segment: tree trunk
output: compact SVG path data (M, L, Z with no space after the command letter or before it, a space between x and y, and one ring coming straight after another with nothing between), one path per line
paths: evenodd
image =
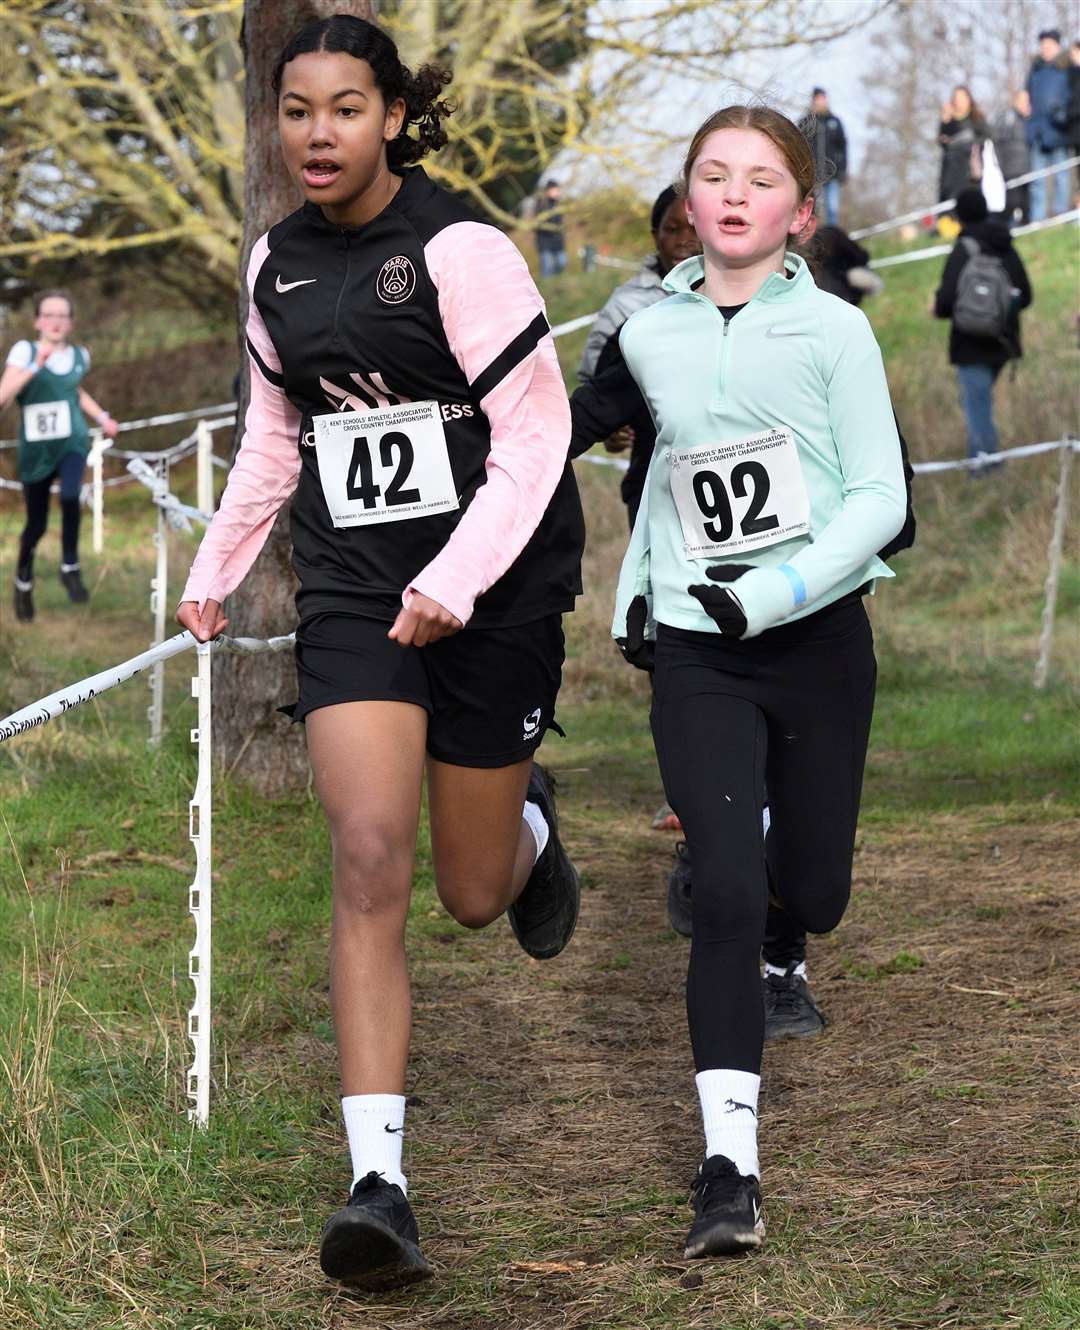
M244 227L239 306L240 377L236 442L238 447L249 394L245 330L248 299L245 278L249 253L260 235L296 208L302 201L282 162L276 127L276 107L270 85L274 65L289 38L312 18L348 13L371 21L374 17L372 0L299 0L286 6L278 0L245 0L243 27L246 116L244 195ZM296 698L295 669L291 652L266 656L218 656L214 663L214 745L218 762L268 796L303 786L309 778L306 751L299 727L291 727L275 708ZM230 633L262 638L290 632L297 625L293 597L295 588L286 506L280 513L267 543L241 587L229 599Z

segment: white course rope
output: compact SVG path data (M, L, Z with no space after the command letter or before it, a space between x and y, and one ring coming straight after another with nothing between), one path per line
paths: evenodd
M879 269L947 255L952 251L955 241L928 247L918 250L871 260L868 266L872 269ZM1011 229L1011 235L1015 237L1042 231L1069 223L1080 222L1080 209L1074 209L1068 212L1042 221L1031 223Z
M1002 460L1028 457L1064 449L1080 450L1080 443L1068 438L1054 441L1020 446L992 454L980 453L972 458L919 462L912 463L912 470L916 475L959 470L976 471L995 466ZM587 453L575 460L625 471L629 470L629 462L624 459Z
M956 206L957 199L953 198L938 203L910 211L874 225L857 229L849 233L851 239L856 240L883 233L909 223L920 221L924 218L950 211ZM1006 189L1025 184L1037 179L1065 170L1071 169L1080 162L1080 156L1074 156L1059 164L1029 172L1005 182Z

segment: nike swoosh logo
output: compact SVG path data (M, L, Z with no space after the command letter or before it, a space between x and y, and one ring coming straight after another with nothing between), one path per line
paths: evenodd
M276 276L275 288L278 293L285 293L297 287L308 284L314 283L318 279L303 279L287 283L283 283L280 273Z
M388 1124L384 1124L384 1132L392 1134L403 1134L403 1127L399 1128L395 1128Z
M775 327L771 327L766 330L766 338L775 338L807 335L804 330L785 330Z

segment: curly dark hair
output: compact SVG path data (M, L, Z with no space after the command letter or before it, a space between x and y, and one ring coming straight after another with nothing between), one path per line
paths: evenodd
M439 95L453 77L450 72L436 65L423 65L414 74L401 62L396 45L390 37L375 25L349 14L311 21L288 42L274 69L272 85L275 96L280 95L284 66L299 55L323 51L344 53L367 62L387 107L400 98L405 103L406 113L399 136L387 145L387 162L392 169L411 164L446 145L447 135L442 123L455 109Z

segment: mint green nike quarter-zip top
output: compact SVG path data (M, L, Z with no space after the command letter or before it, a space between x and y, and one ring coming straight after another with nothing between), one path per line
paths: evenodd
M658 623L707 633L720 631L687 587L706 581L706 568L727 563L752 566L728 585L744 609L750 638L783 621L805 617L875 579L893 575L876 554L905 524L906 497L901 450L880 351L866 316L849 303L818 289L803 258L788 253L783 274L772 272L752 299L729 321L701 291L705 262L698 256L675 267L663 283L670 297L631 316L621 331L620 346L657 425L657 442L641 505L619 580L613 635L625 637L627 609L637 595L647 596L649 637Z

